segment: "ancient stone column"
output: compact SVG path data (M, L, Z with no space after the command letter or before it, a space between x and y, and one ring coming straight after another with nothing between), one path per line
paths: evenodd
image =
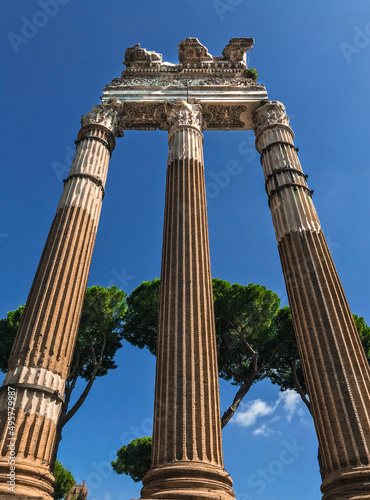
M65 384L74 348L103 198L109 160L115 145L115 135L120 135L118 125L120 105L113 100L107 104L94 106L93 110L82 118L82 127L78 135L76 152L69 175L66 180L60 202L45 245L10 356L7 374L0 392L0 499L52 499L54 479L49 469L55 439L56 425L60 414ZM14 445L15 488L11 490L8 483L11 457L9 443ZM13 428L8 428L8 391L13 394L10 388L15 389L15 404L11 411Z
M202 143L203 143L201 106L178 101L166 106L169 127L169 152L167 174L158 338L153 440L151 469L144 478L141 498L180 499L229 499L233 497L232 482L223 465L216 347L207 219Z
M324 479L321 487L324 500L362 500L370 498L370 370L345 296L317 215L312 200L312 193L307 185L307 176L303 173L293 141L294 135L283 105L278 102L266 102L254 112L256 146L261 155L268 196L292 315L321 453Z

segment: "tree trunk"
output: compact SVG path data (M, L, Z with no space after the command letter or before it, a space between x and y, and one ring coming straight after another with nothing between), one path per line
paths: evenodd
M234 398L233 402L229 407L224 413L221 419L221 428L223 428L230 420L239 406L242 400L249 390L255 379L259 371L253 371L252 375L249 378L247 382L243 384L237 392Z

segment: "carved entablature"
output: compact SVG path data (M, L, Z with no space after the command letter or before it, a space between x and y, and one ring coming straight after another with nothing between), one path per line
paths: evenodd
M116 78L103 89L102 103L106 103L112 98L116 98L119 102L125 104L124 119L124 129L167 129L168 125L162 120L164 111L163 103L182 100L192 104L200 104L205 114L203 129L236 130L253 128L252 113L261 101L267 100L267 93L264 85L256 83L246 65L246 52L253 46L254 40L250 38L232 38L225 48L222 57L212 57L204 46L195 38L188 38L179 43L179 64L162 61L161 54L141 48L139 44L126 50L125 61L126 67L120 78Z

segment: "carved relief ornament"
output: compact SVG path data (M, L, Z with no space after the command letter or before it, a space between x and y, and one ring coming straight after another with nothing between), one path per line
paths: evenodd
M168 129L167 117L163 103L146 103L143 102L139 103L125 103L123 108L122 119L121 123L124 129L149 130L155 130L157 129L164 130Z
M83 117L83 125L97 123L109 128L113 126L107 122L113 118L117 138L124 130L168 130L173 126L187 125L196 127L200 130L238 130L246 128L246 118L249 114L247 105L210 103L204 104L191 104L183 100L179 100L172 102L166 101L161 103L151 102L143 102L122 103L117 110L117 114L107 105L96 105L91 112Z
M104 89L105 90L124 88L157 87L162 89L169 88L183 88L210 87L215 88L220 87L247 87L251 90L263 90L265 89L264 85L255 83L251 78L240 77L238 78L229 78L203 76L205 77L183 79L168 77L163 77L153 76L153 78L145 77L123 77L113 79L111 83L106 85Z
M81 125L84 127L96 124L104 127L111 131L115 137L122 137L123 135L122 116L124 105L115 98L111 98L107 103L95 105L90 112L84 115L81 120Z
M247 107L244 105L236 105L214 104L208 104L204 114L204 129L242 129L245 127L245 123L242 119L242 113L247 112Z
M256 109L253 115L253 122L257 138L263 130L272 126L280 124L280 125L289 126L289 119L286 113L285 107L281 102L277 101L268 101Z
M197 128L201 132L202 124L202 108L200 104L191 104L183 100L177 100L173 103L165 102L164 104L164 108L167 115L167 120L171 131L174 127L185 126L191 126Z

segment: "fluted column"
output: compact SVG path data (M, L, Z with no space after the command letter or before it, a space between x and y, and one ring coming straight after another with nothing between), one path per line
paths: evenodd
M142 498L180 499L229 499L233 497L232 482L223 465L215 331L206 206L201 124L202 124L201 106L179 101L173 104L167 104L166 109L169 125L169 152L167 172L158 338L152 461L150 470L143 480Z
M324 479L321 487L324 500L362 500L370 498L370 370L346 299L312 201L312 192L308 187L293 142L294 135L282 104L274 101L265 103L254 112L254 120L257 148L260 153L277 241L296 335L303 366L321 453Z
M109 104L95 106L91 112L82 118L82 127L78 135L76 151L69 176L66 180L60 202L45 245L10 356L7 374L0 392L0 499L52 499L54 478L49 470L55 439L56 425L60 414L65 384L74 348L100 213L110 156L115 146L115 135L120 135L118 125L120 104L112 100ZM12 411L14 428L11 435L8 426L8 387L15 389L15 403ZM15 489L9 489L10 453L9 443L14 444Z

